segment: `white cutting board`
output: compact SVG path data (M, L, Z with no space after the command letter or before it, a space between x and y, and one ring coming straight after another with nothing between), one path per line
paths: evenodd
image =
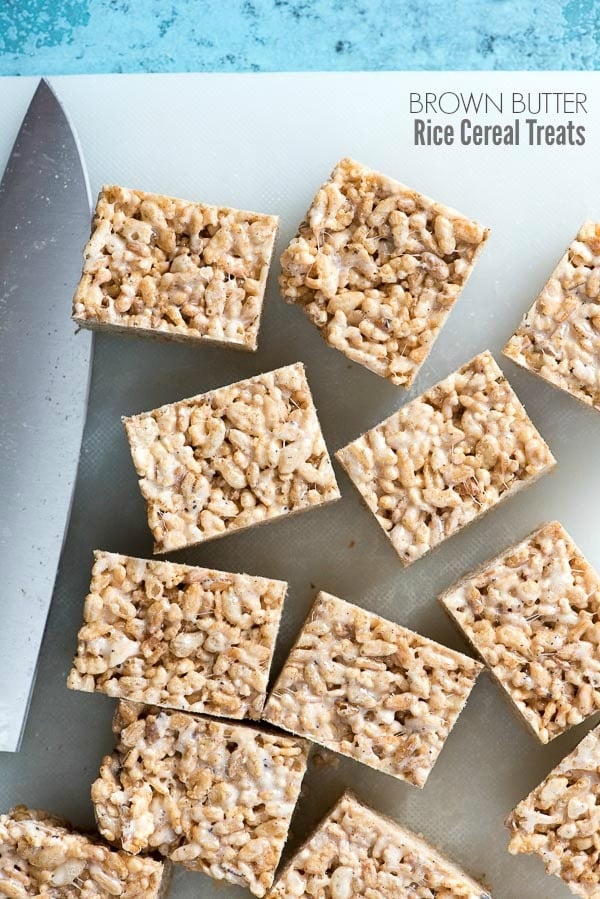
M416 395L484 348L492 349L559 461L559 469L406 571L345 476L339 478L344 499L336 505L197 548L175 558L290 580L290 588L275 664L277 670L319 587L323 588L461 650L466 647L435 601L437 594L459 576L545 520L559 517L593 563L600 567L600 470L600 417L504 360L498 352L586 216L600 218L598 114L600 90L597 74L447 73L427 74L310 74L272 75L195 75L51 78L79 133L94 194L104 181L281 215L280 250L292 235L313 194L339 158L350 154L492 227L491 239L410 395ZM40 674L21 754L0 756L0 809L21 801L67 815L82 827L93 821L88 789L103 753L110 749L112 702L105 697L71 693L63 686L73 651L94 547L149 556L151 541L119 417L299 359L305 361L329 447L333 451L407 401L407 395L327 348L299 310L287 307L277 295L275 261L268 291L259 352L255 355L110 337L97 339L90 409L73 517L41 661ZM522 728L486 675L481 677L423 792L344 759L335 768L310 769L293 827L292 846L296 846L346 786L427 838L491 887L495 899L557 899L571 895L560 882L545 875L539 860L508 856L503 821L508 812L589 729L588 723L544 748ZM581 91L589 95L587 144L582 148L413 148L407 107L409 90ZM0 165L4 164L36 80L0 79ZM243 896L243 891L179 869L172 893L178 899Z

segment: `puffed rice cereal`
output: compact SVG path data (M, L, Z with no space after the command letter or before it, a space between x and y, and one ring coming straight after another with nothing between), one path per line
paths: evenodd
M155 850L192 870L247 887L255 896L263 897L272 884L306 768L309 746L302 741L237 723L230 723L123 702L119 704L113 727L119 742L113 755L104 758L99 777L92 786L92 798L100 832L108 840L135 854Z
M410 387L467 280L490 232L483 226L384 175L367 168L350 159L343 159L316 195L298 231L281 258L280 288L287 303L299 304L330 346L342 351L346 356L395 384Z
M544 862L547 873L561 878L573 894L588 899L599 899L600 891L600 728L596 727L550 773L512 812L505 823L511 834L508 850L511 854L534 853L540 856Z
M259 718L264 705L271 662L287 586L284 582L161 561L148 561L96 550L89 593L84 603L84 623L78 634L78 650L67 683L71 689L102 692L114 697L187 711L234 718Z
M487 665L533 732L543 744L600 710L600 578L558 521L545 525L448 589L440 598L442 604Z
M556 463L548 447L536 429L490 353L486 351L414 400L408 403L387 419L335 454L395 549L403 565L408 566L490 509L552 469Z
M588 405L600 410L600 223L586 221L560 261L533 305L504 349L505 355L524 368L534 373Z
M248 350L256 349L267 276L278 224L277 217L198 203L116 186L105 186L99 194L91 237L85 248L83 273L73 301L73 318L82 327L220 344Z
M414 785L423 786L483 667L479 662L327 593L320 592L266 704L263 716L268 722Z
M457 866L445 858L422 838L358 801L351 793L346 792L284 869L268 899L338 899L401 899L491 899L489 893Z
M147 503L149 525L154 536L156 554L193 545L270 520L336 500L340 495L302 363L297 363L216 390L171 404L150 412L123 419L142 493Z
M109 899L117 896L123 899L164 899L168 891L171 865L148 858L137 858L103 844L98 838L76 832L63 820L46 812L19 806L0 816L0 895L13 899Z

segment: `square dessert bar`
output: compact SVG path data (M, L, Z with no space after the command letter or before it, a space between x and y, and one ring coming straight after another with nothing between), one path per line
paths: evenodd
M547 873L560 877L575 896L597 899L600 894L600 726L588 734L571 753L564 758L550 773L511 813L506 822L511 834L508 850L512 855L537 853L545 863Z
M442 604L486 663L530 728L542 743L546 743L600 709L600 578L558 521L545 525L448 589L440 598Z
M354 899L360 897L395 899L402 897L447 897L453 899L491 899L489 893L457 866L445 858L422 838L358 801L351 793L346 792L284 869L268 899L296 899L300 897L330 897L334 899Z
M212 342L248 350L256 350L265 287L278 224L278 217L207 205L115 186L105 186L99 194L91 237L85 248L83 273L73 301L73 319L83 327L202 342Z
M344 352L346 356L395 384L410 387L463 288L489 233L483 226L388 177L345 158L335 168L329 180L319 190L298 231L281 258L280 288L287 303L300 305L329 345Z
M142 493L147 503L149 525L154 536L156 554L200 543L256 524L336 500L340 495L302 363L298 363L132 417L123 419Z
M78 635L78 649L67 683L71 689L102 692L115 697L181 710L239 719L260 717L266 697L268 676L287 586L284 582L161 561L149 561L96 550L89 593L84 603L84 623Z
M423 786L483 667L479 662L327 593L320 592L265 706L264 719L275 725L414 785Z
M408 403L387 419L335 454L405 565L409 565L493 507L553 468L556 463L548 447L536 429L490 353L486 351L414 400Z
M505 355L524 368L534 373L588 405L600 410L600 223L586 221L566 251L533 305L504 349Z
M84 897L88 899L105 899L116 896L126 899L163 899L167 894L170 877L170 866L150 858L137 858L102 844L99 840L72 830L65 821L45 812L19 806L0 816L0 895L16 899L31 897Z
M92 798L101 835L132 853L155 850L192 870L200 871L214 878L246 886L255 896L263 897L272 884L306 768L309 746L302 741L240 724L222 722L179 712L172 712L121 701L112 727L119 736L115 754L104 758L99 777L92 786Z

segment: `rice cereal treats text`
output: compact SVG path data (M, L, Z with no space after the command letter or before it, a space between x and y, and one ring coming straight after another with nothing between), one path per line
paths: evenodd
M343 159L316 195L298 231L281 258L280 287L286 302L301 305L329 345L342 351L346 356L395 384L410 387L463 288L489 233L483 226L389 178L350 159Z

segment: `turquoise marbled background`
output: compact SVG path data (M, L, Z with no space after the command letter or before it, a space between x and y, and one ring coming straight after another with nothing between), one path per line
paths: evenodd
M464 0L460 4L447 0L257 0L21 0L0 0L0 74L58 74L118 72L434 69L595 69L600 61L600 3L596 0Z

